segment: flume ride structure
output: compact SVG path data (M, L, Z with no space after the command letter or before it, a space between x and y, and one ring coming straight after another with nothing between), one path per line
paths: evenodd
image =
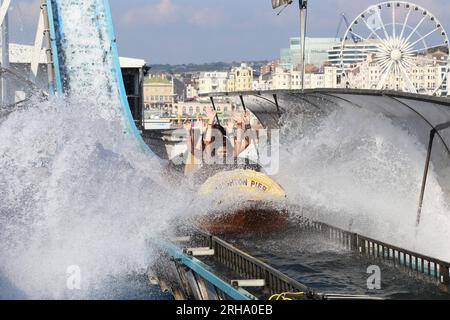
M62 95L94 95L98 104L111 105L111 112L118 112L122 114L125 130L136 139L144 150L153 155L153 153L144 141L136 126L130 110L125 89L120 66L115 34L108 0L49 0L42 3L43 16L48 18L48 22L53 68L54 74L49 76L50 92ZM119 110L114 110L119 106Z
M39 53L43 42L47 53L49 94L64 96L92 96L101 105L106 118L120 116L124 129L147 153L153 156L151 149L145 144L130 112L120 68L115 35L108 0L42 0L41 5L41 23L38 32L44 36L36 41L35 53ZM308 121L335 112L362 110L381 115L416 138L424 149L424 173L418 198L417 224L419 225L425 198L428 173L433 170L446 195L450 194L449 164L450 154L450 100L416 94L406 76L406 85L413 94L381 90L323 89L295 91L242 92L207 95L213 103L218 96L227 98L253 112L266 129L280 129L288 120L297 119ZM310 227L336 238L355 251L363 252L367 255L392 261L418 273L427 274L436 282L449 287L449 265L445 262L405 250L324 225ZM382 66L386 76L377 86L382 90L386 80L393 74L404 74L404 69L410 67L413 45L401 37L406 30L418 31L417 24L411 28L403 21L400 25L396 20L390 24L381 24L375 32L364 35L356 32L354 25L365 25L363 13L346 32L364 41L371 37L382 38L381 32L387 31L390 25L392 34L385 35L379 57L375 62ZM185 263L181 266L190 266L198 274L191 274L192 278L202 278L226 289L232 297L242 298L242 290L219 281L207 270L201 269L183 245L169 247L169 255ZM423 43L429 35L439 32L443 42L438 45L448 45L448 38L437 19L420 9L425 19L437 23L434 33L425 32L414 45ZM207 248L203 247L200 255L206 253L219 255L226 246L207 235L205 239ZM391 1L381 4L383 10L390 4L394 4L393 12L398 3L416 14L414 7L407 7L404 2ZM35 72L37 59L33 58L31 70ZM283 280L283 276L277 273L275 278ZM439 62L446 68L448 61ZM240 255L247 258L243 253L235 251ZM241 274L250 273L244 270Z

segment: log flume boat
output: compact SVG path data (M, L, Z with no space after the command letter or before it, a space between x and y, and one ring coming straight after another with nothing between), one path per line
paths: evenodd
M283 201L286 197L286 192L279 184L266 174L252 170L239 169L237 170L220 172L208 179L199 189L199 195L203 197L212 197L216 200L217 204L213 209L209 210L208 214L199 221L199 227L213 234L245 234L262 233L278 231L286 227L288 220L288 214L287 210L283 208Z

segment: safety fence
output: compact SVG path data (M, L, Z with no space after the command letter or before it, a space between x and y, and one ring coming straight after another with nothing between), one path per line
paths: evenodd
M222 263L247 279L265 279L265 285L264 289L265 293L271 295L275 293L286 292L293 292L295 291L308 293L312 293L312 290L308 289L306 286L290 278L284 274L270 266L238 249L218 238L212 236L211 240L211 244L217 255L217 259Z
M324 223L312 221L306 221L302 224L305 231L308 231L321 234L324 238L333 242L344 248L358 253L369 258L378 259L390 263L395 267L399 267L416 274L425 276L426 279L433 280L450 290L450 263L414 252L335 227ZM270 293L277 292L286 292L294 290L309 291L305 286L289 278L275 269L227 243L219 238L202 233L203 240L203 244L215 250L217 257L221 263L242 275L249 278L260 279L265 279L267 284L267 289Z
M232 245L217 237L200 232L197 236L197 241L202 245L214 250L214 255L218 262L222 264L242 277L246 279L257 279L264 280L265 285L262 289L264 295L271 295L282 292L301 292L305 294L305 297L312 298L319 298L313 291L313 290L282 273L269 265L254 257L238 249Z
M172 265L164 270L170 274L163 276L164 280L159 279L159 285L166 282L173 282L174 278L178 284L170 289L173 294L175 299L180 300L190 299L201 300L254 300L256 297L244 289L235 287L212 271L209 266L205 264L201 261L190 255L184 250L182 250L177 246L170 243L164 243L160 246L171 257Z
M323 223L310 221L304 223L304 228L307 230L320 233L327 239L342 246L343 248L358 252L366 257L378 259L391 263L394 267L399 267L417 274L425 276L429 279L434 280L448 289L450 286L450 263L404 249L376 240L340 229Z
M193 297L200 300L256 299L260 297L265 298L282 293L288 293L297 294L296 298L305 299L328 299L332 300L347 299L372 299L377 297L362 296L325 294L319 293L286 275L260 260L235 247L231 244L217 237L202 231L197 230L181 242L188 241L190 245L198 246L193 248L165 245L177 267L176 276L184 289L184 297ZM302 225L304 231L316 234L346 249L369 259L381 260L415 275L420 275L425 279L430 280L448 290L450 286L449 279L450 263L423 255L332 226L319 222L305 221ZM217 262L234 273L234 277L242 280L224 280L213 272L202 261L196 259L195 256L210 256ZM253 291L245 291L242 287L253 287Z

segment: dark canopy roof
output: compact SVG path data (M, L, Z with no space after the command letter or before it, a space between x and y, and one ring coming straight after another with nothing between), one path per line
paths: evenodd
M396 92L365 90L337 89L310 89L303 92L288 90L257 92L247 92L215 94L210 96L227 96L237 104L241 104L240 96L242 96L246 108L254 113L265 128L280 128L282 116L288 113L290 118L295 117L297 111L301 113L309 110L313 111L324 112L338 108L359 108L369 110L375 113L380 113L387 117L393 122L417 137L426 150L429 145L431 133L435 133L432 147L431 162L441 185L450 194L450 99L445 98Z

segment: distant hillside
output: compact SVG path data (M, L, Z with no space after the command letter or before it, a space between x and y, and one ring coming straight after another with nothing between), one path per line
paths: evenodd
M449 53L448 51L448 47L446 46L438 46L438 47L427 49L428 53L434 53L438 51L439 51L443 52L447 54Z
M176 65L162 64L158 64L150 65L151 68L150 73L169 73L173 74L180 73L191 73L205 71L226 71L230 70L234 66L239 66L242 62L234 62L230 63L220 62L214 62L216 63L194 64L184 64ZM244 62L252 66L256 70L260 70L258 69L269 61L251 61L247 62Z

